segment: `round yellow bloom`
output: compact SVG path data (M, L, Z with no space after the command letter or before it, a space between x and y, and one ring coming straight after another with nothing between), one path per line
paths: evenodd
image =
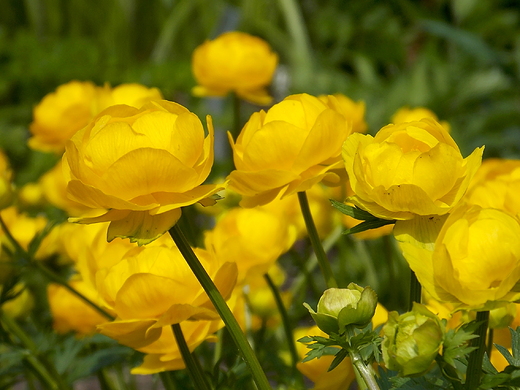
M230 138L236 170L229 175L229 187L243 196L242 205L246 207L265 204L278 197L282 198L298 192L307 190L320 181L339 182L339 176L331 171L341 169L341 146L351 131L351 123L340 113L330 108L318 98L305 94L290 96L272 107L266 112L262 110L253 114L242 130L235 143Z
M345 118L351 122L352 126L352 132L366 133L367 129L367 124L365 120L365 111L366 109L364 101L356 102L342 94L324 95L318 96L318 98L323 101L326 105L345 116Z
M182 207L199 202L206 205L215 202L209 198L222 188L215 185L201 185L209 175L213 162L213 145L214 135L211 119L207 117L209 135L205 137L203 126L197 116L178 104L166 101L149 102L140 109L124 105L113 106L105 110L89 125L76 133L68 143L63 159L65 172L68 182L67 189L70 199L89 207L107 212L99 217L79 218L75 221L86 223L111 221L108 233L108 241L118 237L129 237L140 244L146 244L157 238L174 225L180 216Z
M424 217L406 221L397 221L394 233L399 242L405 258L423 286L434 299L453 303L460 308L471 308L481 310L488 310L503 302L511 302L520 299L520 294L515 287L520 279L520 222L503 211L475 206L461 205L446 217Z
M468 189L465 199L468 203L479 205L479 206L499 209L505 211L514 216L520 215L520 160L496 159L485 159L477 172Z
M424 118L429 118L433 119L441 124L445 128L448 133L452 129L448 122L444 121L440 121L435 113L429 109L424 107L419 107L411 108L406 106L401 108L392 116L391 121L392 123L396 124L408 122L418 121Z
M192 59L192 70L196 80L199 85L193 88L193 94L197 96L223 96L232 91L242 98L249 101L263 105L269 104L272 99L264 89L271 81L278 62L278 57L264 40L241 32L227 32L211 41L207 41L195 49Z
M46 95L33 111L33 120L29 129L33 136L29 139L28 143L31 148L39 151L60 153L64 150L66 141L72 137L77 131L84 127L100 112L109 106L119 104L126 104L138 108L142 106L146 101L162 99L161 93L155 88L150 89L136 84L125 84L111 90L109 86L99 87L90 82L71 81L58 87L55 92Z
M205 234L205 247L215 253L218 258L236 262L238 269L238 283L240 284L251 274L258 273L262 275L274 264L278 257L289 249L296 239L296 232L294 227L290 226L285 219L281 219L276 215L260 208L245 209L241 208L234 208L223 215L217 222L216 226Z
M188 320L214 320L219 318L210 300L177 248L172 242L168 245L156 245L134 248L127 252L122 259L111 267L100 269L96 275L97 288L108 309L114 312L117 316L115 321L102 324L97 327L99 331L123 344L138 349L146 346L160 338L162 327ZM235 285L236 277L236 267L234 263L220 261L210 252L200 249L195 249L195 253L224 298L229 298Z
M343 147L343 156L350 183L355 195L347 199L352 203L378 217L384 219L406 220L418 215L441 215L446 213L458 203L465 193L470 181L480 164L483 148L478 148L464 160L457 145L443 127L432 119L427 118L420 121L385 126L374 137L355 133L348 138Z

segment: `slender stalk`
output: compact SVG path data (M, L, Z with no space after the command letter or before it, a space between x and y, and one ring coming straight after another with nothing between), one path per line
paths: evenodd
M411 269L410 272L410 289L409 302L408 309L410 312L413 308L413 303L415 302L420 303L421 301L421 286L415 274Z
M489 359L491 359L491 356L493 348L494 331L495 330L490 328L489 330L488 328L487 343L486 345L487 347L486 351Z
M486 334L489 323L489 311L480 311L482 312L477 312L476 321L481 323L475 332L478 337L471 340L471 346L478 348L469 354L466 375L465 390L474 390L479 387L482 373L482 364L483 358L486 348L485 342L486 340Z
M59 276L54 273L46 267L39 261L36 261L31 264L46 277L50 280L64 287L70 292L79 298L109 320L112 321L116 318L114 317L85 296L71 286Z
M227 327L234 342L249 368L256 384L259 390L266 390L271 389L268 381L251 347L247 341L239 325L225 301L187 242L182 232L176 224L169 232L181 253L192 271L200 283Z
M364 383L359 385L362 389L365 384L367 389L372 390L380 390L379 386L376 380L370 367L366 365L360 353L357 349L353 348L349 348L348 351L350 357L353 365L357 370L361 376ZM354 331L352 327L346 327L347 335L349 339L355 336Z
M297 374L296 366L300 359L298 355L288 314L283 302L279 291L277 287L274 283L271 277L266 273L264 277L272 293L282 320L283 327L287 341L292 362L293 372ZM301 382L302 377L298 374L298 378Z
M191 353L184 337L180 324L176 323L171 325L173 333L189 375L194 384L196 389L203 390L210 390L211 388L205 377L205 375L200 368L200 367L195 361L195 359Z
M298 192L298 197L302 214L304 219L311 243L315 253L322 273L325 279L326 284L328 288L337 288L338 286L331 269L330 264L322 245L315 225L311 213L307 196L305 192Z

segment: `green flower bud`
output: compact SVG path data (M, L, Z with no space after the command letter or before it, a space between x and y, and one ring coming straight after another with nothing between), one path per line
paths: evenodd
M383 359L388 369L397 371L404 376L410 376L419 375L427 371L436 357L443 343L445 331L444 327L438 317L421 304L414 303L412 311L400 315L396 312L389 313L389 318L387 323L383 328L384 337L382 345Z
M377 296L374 290L369 287L363 288L351 282L346 289L332 288L325 291L318 302L316 313L306 302L304 305L309 311L319 328L327 334L336 333L342 333L347 325L351 325L361 328L365 327L371 320L375 312L377 304Z

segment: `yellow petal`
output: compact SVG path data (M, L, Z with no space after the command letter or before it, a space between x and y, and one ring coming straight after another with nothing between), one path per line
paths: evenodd
M141 348L158 340L162 332L162 328L151 328L152 325L156 323L156 319L150 319L148 320L139 320L117 321L105 323L97 326L98 332L114 339L120 343L135 349Z
M117 237L124 238L130 238L130 242L135 242L139 245L144 245L149 243L158 238L172 227L177 222L181 215L181 208L159 214L151 215L146 211L131 211L125 218L111 222L108 231L108 241L110 242Z

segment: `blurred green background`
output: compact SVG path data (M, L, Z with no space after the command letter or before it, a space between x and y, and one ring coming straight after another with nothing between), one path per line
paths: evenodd
M486 145L485 157L520 158L520 2L512 0L394 0L388 1L304 0L0 0L0 147L6 150L15 166L22 169L17 182L32 181L44 168L44 158L29 151L25 145L33 108L44 95L72 79L90 80L99 85L135 82L159 88L167 99L178 101L202 116L212 110L207 103L190 96L190 89L195 84L190 68L191 53L198 44L227 30L240 30L265 38L280 56L280 67L273 85L274 98L280 100L290 93L304 92L317 94L341 92L356 100L363 99L367 105L367 118L371 134L387 123L395 110L404 105L429 107L443 120L450 122L453 136L466 156L477 146Z

